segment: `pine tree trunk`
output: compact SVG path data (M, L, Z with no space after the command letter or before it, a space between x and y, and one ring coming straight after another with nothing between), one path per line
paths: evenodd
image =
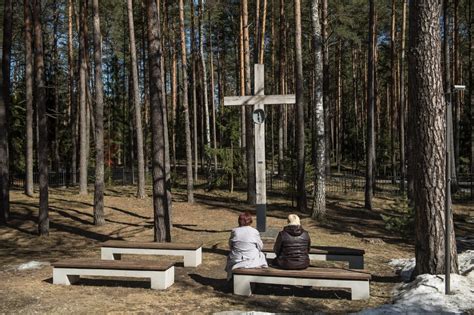
M3 40L2 63L2 77L1 79L2 87L0 102L0 130L3 130L0 134L0 224L6 224L10 216L10 183L9 160L9 110L11 104L10 93L10 67L11 57L12 35L12 4L11 0L4 0L4 7Z
M446 124L445 111L446 111L441 73L441 45L439 20L440 16L440 6L437 0L410 1L409 18L409 80L408 89L410 102L414 107L414 120L416 128L416 132L410 135L414 137L414 145L417 149L412 151L412 156L417 162L414 176L415 224L416 244L415 248L416 260L415 275L427 273L432 274L444 273L445 265L444 253L445 237L444 223L447 218L452 227L453 217L446 218L444 214L446 185L445 176L446 150ZM451 254L452 267L450 272L457 272L457 256L454 233L453 229L450 236L452 247Z
M259 64L264 64L265 48L265 37L266 25L267 5L267 0L263 0L263 2L262 23L259 41L260 46L259 49Z
M77 181L76 179L77 165L77 100L74 87L75 87L75 69L74 65L75 63L73 45L73 6L74 8L73 0L68 0L68 69L68 105L70 109L70 118L69 125L71 129L71 137L72 155L71 162L72 184L75 185Z
M44 70L43 47L43 38L41 19L41 0L33 0L33 12L34 34L35 69L35 101L38 114L39 144L38 142L39 170L39 181L40 201L39 208L38 231L39 235L49 235L48 196L48 128L46 110L46 91Z
M402 12L401 41L400 46L400 74L399 72L400 80L399 86L400 90L399 119L399 139L400 161L400 190L402 194L405 192L406 167L405 160L405 109L406 105L405 98L405 46L406 20L407 0L403 0L402 3L403 7Z
M169 221L165 219L168 215L168 203L166 195L165 178L166 174L165 167L165 153L164 114L162 95L164 92L162 88L161 56L162 52L160 39L161 33L160 18L158 14L157 5L154 0L146 0L147 16L149 79L152 133L153 157L153 194L154 216L154 240L158 242L166 241L170 241L170 228Z
M329 63L329 48L328 21L328 0L322 0L321 7L322 11L321 18L322 45L323 71L323 99L325 127L325 154L326 170L325 175L330 177L331 171L331 162L330 158L331 154L330 145L330 113L329 109L330 107L329 90L330 86L329 82L330 78Z
M314 111L316 134L315 142L316 142L315 158L314 159L316 163L315 168L315 174L313 208L312 217L316 219L325 216L326 212L325 185L325 171L326 167L325 156L325 124L323 100L323 64L322 55L323 41L321 27L321 21L319 17L319 12L320 0L313 0L311 9L314 51L314 69L315 75L314 104L315 104Z
M80 121L80 149L79 156L80 154L79 173L79 195L87 195L87 186L88 146L89 146L87 134L87 127L89 124L87 117L87 104L86 95L87 83L86 79L87 75L87 20L87 0L80 0L79 6L80 6L80 61L79 103L80 107L79 109Z
M194 180L197 181L198 177L198 159L199 161L198 152L198 131L197 94L197 83L196 68L195 35L195 11L194 2L190 0L191 24L191 44L192 72L192 85L193 107L193 132L194 136L193 140L194 148Z
M213 156L214 166L214 171L216 175L218 171L217 146L216 125L216 115L215 96L214 89L215 91L214 72L214 60L213 55L214 57L212 42L212 23L210 17L210 10L209 13L209 43L210 49L209 47L210 53L209 51L210 57L210 91L211 113L212 137Z
M246 106L246 150L247 172L247 202L250 204L256 204L256 189L255 166L254 129L252 115L253 110L250 106ZM251 95L251 81L250 58L249 33L248 14L248 5L247 0L242 0L243 27L244 53L245 83L246 95Z
M24 0L24 10L25 32L25 86L26 108L26 169L25 194L30 197L33 197L34 190L33 173L33 167L34 163L33 154L34 141L33 128L33 116L34 112L33 107L33 81L34 77L33 70L33 59L32 44L33 40L32 33L32 26L31 7L30 0Z
M96 149L95 172L94 212L94 224L99 226L105 224L104 211L104 139L103 112L104 104L103 97L102 66L102 39L100 25L99 4L98 0L93 0L93 10L94 40L94 54L95 106L95 139Z
M375 74L374 65L375 53L374 49L375 43L375 7L374 0L370 0L369 25L368 64L368 81L367 88L368 92L367 107L367 142L366 165L365 201L365 206L368 210L372 210L373 184L373 168L375 157L375 140L374 119L375 97L375 83L374 72Z
M461 84L461 79L462 75L461 71L460 56L459 52L460 48L459 19L459 0L454 0L454 12L453 45L453 55L454 59L453 64L453 84ZM453 99L454 119L453 126L454 128L453 133L454 157L456 173L457 174L459 170L460 166L460 141L461 111L461 107L462 102L461 93L453 93Z
M470 110L470 144L471 148L470 153L470 165L471 181L474 180L474 121L474 95L473 70L474 61L473 63L474 42L472 37L473 27L472 14L472 10L471 12L472 6L471 1L469 1L468 9L469 15L469 29L468 27L469 36L469 91L468 89L469 97L468 95ZM471 185L471 197L474 193L473 187Z
M138 170L138 181L137 198L146 198L145 185L145 168L143 147L143 138L142 115L139 91L138 76L138 69L136 51L134 24L133 15L133 0L128 0L127 3L130 43L132 78L133 82L133 98L135 122L136 141Z
M342 127L342 40L339 38L338 43L336 56L337 60L337 89L335 115L335 140L336 144L335 147L337 171L339 173L341 172L342 148L342 136L343 132Z
M307 203L305 181L305 130L304 109L305 99L304 101L303 72L302 45L301 40L301 0L295 0L294 4L295 24L295 63L296 95L296 113L295 117L296 131L297 169L297 189L298 193L297 202L297 209L302 212L306 212L307 207Z
M204 20L203 12L204 10L203 5L203 1L199 0L199 12L198 16L199 32L199 57L201 62L202 72L203 77L202 78L202 88L204 104L204 114L205 136L205 146L210 148L211 144L210 120L209 111L208 89L206 59L204 52ZM205 151L206 159L206 163L209 164L210 162L209 154Z
M395 136L396 132L395 125L395 117L396 95L396 68L395 64L396 58L395 42L396 16L396 9L395 0L392 0L391 25L391 36L390 34L391 42L391 65L390 63L391 71L390 98L390 129L391 155L392 177L392 184L396 184L396 168L395 145Z
M179 0L179 9L180 27L181 49L181 56L183 79L183 106L185 125L186 153L186 162L187 184L187 199L188 203L194 203L193 186L192 152L191 134L190 123L189 107L188 96L188 70L187 61L186 40L184 22L184 0Z
M239 67L240 95L243 96L245 95L245 67L244 40L243 19L242 8L240 13L239 44ZM240 109L241 118L240 125L241 130L240 137L240 147L244 149L246 148L246 117L245 112L246 114L245 106Z
M285 15L285 0L280 0L280 31L279 61L279 93L284 95L286 91L285 86L286 52L286 31L285 24L286 26ZM281 105L280 108L278 136L278 172L279 176L283 176L284 158L284 127L285 105Z

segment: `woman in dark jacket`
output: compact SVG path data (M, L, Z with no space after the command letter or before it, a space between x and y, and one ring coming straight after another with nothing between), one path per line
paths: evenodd
M310 238L308 232L303 229L300 223L300 220L298 216L294 214L290 214L288 217L288 225L279 233L274 246L274 253L277 255L273 262L274 265L283 269L306 269L309 265L310 259L309 261Z

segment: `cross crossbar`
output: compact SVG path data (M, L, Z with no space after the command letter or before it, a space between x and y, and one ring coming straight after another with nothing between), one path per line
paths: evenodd
M268 105L285 104L294 104L296 101L294 94L290 94L286 95L264 95L242 96L234 96L224 97L224 105L229 106L253 105L260 104Z

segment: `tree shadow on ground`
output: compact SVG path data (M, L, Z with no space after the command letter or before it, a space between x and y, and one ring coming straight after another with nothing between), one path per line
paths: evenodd
M184 230L193 232L197 232L216 233L229 233L232 231L228 229L221 230L203 229L195 228L191 228L191 226L196 226L198 225L182 224L173 224L173 228L174 227Z

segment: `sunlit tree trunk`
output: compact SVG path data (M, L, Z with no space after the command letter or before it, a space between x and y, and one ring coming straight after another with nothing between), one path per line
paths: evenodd
M35 101L38 114L38 119L39 141L38 145L39 167L39 179L40 201L39 210L38 229L39 235L49 235L48 193L48 128L46 110L46 91L44 70L43 45L43 37L41 17L41 0L33 0L33 13L34 33L35 69Z
M100 24L99 4L99 0L93 0L93 14L94 36L94 58L95 102L95 139L96 149L95 172L94 212L94 224L99 226L105 224L104 213L104 141L103 110L104 106L103 93L104 95L102 77L102 40Z
M145 185L145 168L143 148L143 138L142 115L139 91L139 86L138 69L136 51L134 24L133 15L133 0L129 0L127 1L130 44L131 70L133 85L133 98L135 122L136 141L137 153L138 176L137 198L146 198Z
M399 83L400 93L399 116L399 139L400 161L400 190L403 194L405 191L406 168L405 159L405 109L406 107L405 96L405 46L406 20L407 0L403 0L402 3L403 7L402 12L401 41L400 46L400 74L399 72L400 79Z
M322 54L323 40L321 32L321 21L319 17L319 12L320 0L313 0L311 8L312 25L314 49L314 69L315 77L314 100L314 116L316 132L315 168L315 177L314 190L313 209L312 218L320 218L325 216L326 212L325 187L325 170L326 166L325 157L325 125L323 99L323 65Z
M25 42L24 40L25 48L25 86L26 108L26 171L25 190L25 194L30 197L33 197L34 190L33 173L33 163L34 165L33 152L34 143L33 136L33 116L34 112L33 107L33 81L34 77L33 70L33 56L32 47L33 39L32 34L31 5L30 0L24 0Z
M79 4L80 8L80 36L79 34L80 42L80 65L79 96L80 133L80 153L79 151L80 159L79 168L80 172L79 179L79 195L87 195L87 174L88 146L89 146L87 134L87 126L90 122L87 118L87 102L86 98L87 80L86 81L87 73L87 18L87 0L80 0Z
M184 0L179 0L179 8L180 28L181 50L182 71L183 77L183 106L185 125L186 153L186 163L187 185L187 199L188 203L194 203L193 186L192 152L191 134L190 123L189 107L188 96L188 72L187 59L186 40L184 22Z
M446 267L444 257L445 235L444 222L449 219L449 225L453 225L453 217L446 218L444 213L446 185L445 177L446 149L447 140L446 135L445 100L443 96L443 82L441 74L440 4L438 0L420 0L410 2L409 15L409 81L408 88L410 104L414 107L414 113L415 133L410 135L414 140L414 145L417 149L412 151L412 157L418 162L414 168L415 233L415 248L416 260L415 275L427 273L432 274L439 274L444 272ZM452 228L452 233L448 236L452 245L451 254L451 272L458 272L456 245L454 231Z

